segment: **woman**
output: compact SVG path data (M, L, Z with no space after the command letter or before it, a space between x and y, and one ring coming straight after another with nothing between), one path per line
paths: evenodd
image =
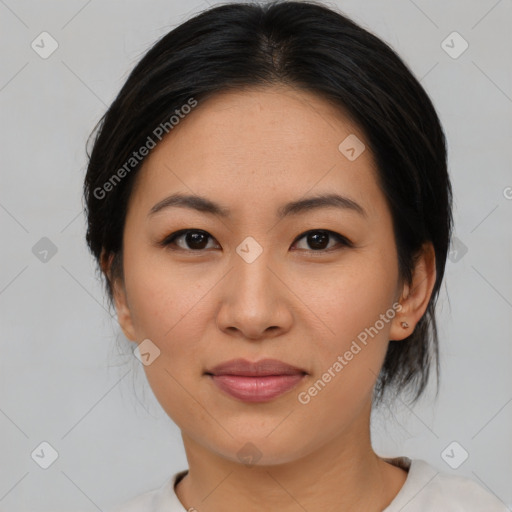
M386 44L334 10L314 2L282 2L263 5L233 4L211 8L177 27L155 44L137 65L100 124L91 154L84 188L88 220L87 243L98 262L124 335L133 342L156 398L181 431L189 466L155 489L122 506L118 511L344 510L371 511L506 511L501 503L471 480L442 474L424 461L400 457L385 460L373 451L370 436L370 411L386 394L409 393L414 401L424 392L431 365L437 365L437 338L434 307L443 277L452 228L451 187L447 171L444 133L431 101L403 62Z

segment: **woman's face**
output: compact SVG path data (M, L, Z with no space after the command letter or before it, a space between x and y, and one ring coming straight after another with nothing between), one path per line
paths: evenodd
M124 232L124 286L116 294L119 319L127 338L143 344L146 376L158 400L188 440L227 459L239 461L242 454L260 458L259 464L274 464L295 460L351 432L366 432L373 388L390 340L404 337L396 311L401 292L392 220L385 198L377 183L375 165L362 132L341 113L315 95L286 88L268 88L218 94L199 105L150 153L140 172L130 200ZM279 360L304 371L294 377L213 377L208 372L221 363L238 358L253 362L268 358ZM151 211L158 203L175 194L198 197L216 205L223 215L184 200ZM306 203L307 199L336 195L343 199ZM165 245L161 243L179 230L191 230ZM233 392L225 392L218 384L225 383ZM303 206L285 207L298 201Z

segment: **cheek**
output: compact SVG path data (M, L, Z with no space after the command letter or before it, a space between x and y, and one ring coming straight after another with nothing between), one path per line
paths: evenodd
M157 398L162 388L175 389L186 377L186 369L199 364L200 347L197 341L204 338L204 326L197 319L208 315L204 308L208 306L208 291L213 285L212 277L206 280L197 278L193 279L182 272L177 271L164 262L151 261L149 257L132 252L132 256L125 262L125 281L131 316L137 340L149 339L161 351L152 364L143 367ZM171 391L166 398L175 394Z
M338 266L333 266L326 270L325 274L318 273L313 280L311 277L295 277L294 289L311 310L312 320L316 317L322 321L321 328L325 335L327 345L338 344L337 348L354 338L364 329L374 324L392 305L395 297L398 272L393 257L383 257L369 254L355 255ZM390 324L386 324L386 333Z
M190 329L190 318L197 314L207 299L207 291L214 284L211 277L206 277L185 272L178 266L172 266L164 257L152 258L141 251L140 255L134 253L131 259L127 259L125 281L133 323L139 338L151 338L166 346L177 338L176 333L185 326ZM194 334L188 331L189 335Z
M307 289L308 305L322 321L321 330L326 335L315 338L315 378L321 380L316 389L311 390L312 396L316 393L321 394L323 398L315 400L318 405L331 397L334 401L348 405L353 398L370 393L384 360L389 338L389 330L396 311L392 308L394 302L398 272L393 248L383 254L378 251L355 257L331 273L329 279L323 279L318 287ZM321 414L321 406L317 413Z
M380 281L369 273L365 279L354 276L349 279L339 281L344 287L334 286L318 300L322 300L323 319L331 331L328 335L318 338L313 348L315 355L314 359L313 374L307 384L299 390L297 400L311 424L311 428L324 431L326 436L333 435L339 428L340 424L358 416L371 400L374 386L384 360L388 345L388 333L395 313L392 308L393 294L393 287L388 285L382 275Z
M132 266L126 265L126 283L133 323L138 340L149 339L154 343L160 352L151 364L143 367L149 384L155 396L169 416L182 428L193 428L190 418L200 421L209 419L201 417L204 411L199 407L192 413L197 403L190 398L197 385L197 379L203 370L201 363L201 347L198 341L204 338L204 325L198 321L198 316L202 318L208 314L203 310L208 301L207 292L213 284L199 279L191 280L179 272L169 272L169 266L158 264L146 265L141 257L141 266L132 261Z

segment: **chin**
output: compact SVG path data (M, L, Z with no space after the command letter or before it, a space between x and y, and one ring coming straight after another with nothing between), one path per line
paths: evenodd
M272 441L267 435L268 431L259 435L252 436L247 435L228 440L227 445L212 447L214 451L223 457L233 462L239 463L248 467L258 467L275 466L293 462L305 456L303 441L299 439L296 443L288 442L276 435Z

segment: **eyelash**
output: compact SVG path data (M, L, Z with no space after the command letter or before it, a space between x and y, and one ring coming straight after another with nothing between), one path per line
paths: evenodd
M172 247L176 239L189 233L199 233L207 235L212 239L215 239L210 234L203 230L197 229L184 229L173 233L164 238L158 245L174 251L181 251L198 253L207 251L204 249L185 249L178 247L179 248ZM354 247L353 243L348 239L342 235L331 230L319 229L309 230L300 235L294 240L293 245L303 238L312 233L320 233L329 235L331 237L336 238L339 243L344 247ZM305 250L306 252L313 253L321 253L330 252L334 250L339 250L340 248L333 247L326 249L316 249Z

